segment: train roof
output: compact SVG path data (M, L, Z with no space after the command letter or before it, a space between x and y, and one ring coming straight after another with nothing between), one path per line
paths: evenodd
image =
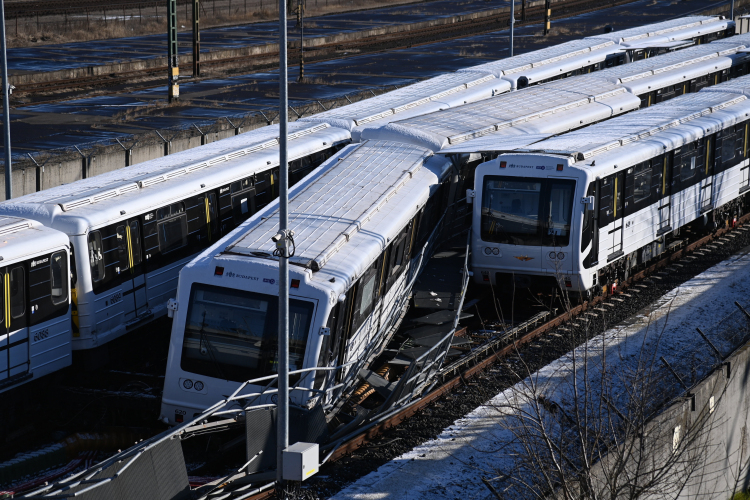
M529 52L519 55L459 70L457 72L480 71L491 73L498 78L515 74L524 74L524 72L544 66L556 64L563 64L566 59L578 57L600 49L613 48L616 42L605 40L585 39L574 40L542 49Z
M507 136L522 135L534 136L535 140L539 140L538 134L553 135L624 112L639 108L640 100L615 84L599 79L593 79L583 76L542 84L463 106L394 122L383 127L363 130L362 138L405 141L436 151L444 152L451 146L480 137L491 135L500 141ZM586 81L585 85L575 84Z
M750 46L750 33L739 35L706 44L690 47L679 51L661 55L623 65L605 69L599 71L594 75L615 83L627 83L642 79L647 79L659 74L685 68L702 62L715 60L735 53L744 48Z
M746 75L746 76L735 78L719 84L701 89L700 93L723 93L730 92L744 95L750 97L750 75Z
M743 95L732 92L699 92L678 97L666 102L608 121L540 142L525 150L519 150L530 154L557 155L568 157L570 162L599 176L608 175L619 167L626 167L681 146L734 124L750 118L750 99Z
M619 44L634 42L656 37L673 38L679 36L689 34L688 38L697 35L692 35L697 29L700 33L700 28L713 25L714 30L717 26L725 25L724 30L730 21L722 19L720 16L687 16L680 18L647 25L593 36L588 38L606 40Z
M639 140L653 136L665 130L710 114L738 103L749 100L745 96L732 93L700 93L685 95L636 112L548 139L533 145L529 150L572 155L581 160L588 159L622 146L631 144Z
M208 186L221 185L279 164L278 124L251 131L234 137L86 179L19 197L0 203L0 213L32 218L57 227L57 219L68 219L73 226L64 230L76 234L91 226L99 225L122 216L121 211L131 215L183 198ZM324 124L290 123L289 128L289 160L295 159L329 147L338 142L347 141L350 136L347 131Z
M491 73L479 71L468 71L466 72L445 74L409 85L377 96L323 112L298 120L304 122L324 122L351 131L358 127L376 122L390 121L395 115L406 116L425 113L451 106L460 105L510 90L510 85L506 82L497 80Z
M13 261L24 259L49 252L57 248L69 246L69 241L66 235L58 231L49 228L36 221L16 217L0 216L0 259L3 266Z
M443 157L433 157L429 150L406 144L386 141L367 141L347 147L314 172L305 183L299 183L290 190L289 209L289 226L295 233L296 252L289 262L309 270L309 276L329 287L338 289L359 276L427 201L431 188L436 188L440 179L450 167L450 162ZM278 200L244 223L229 236L205 252L203 256L214 256L217 247L223 248L221 256L240 258L256 258L275 267L277 259L273 254L275 246L270 238L278 232Z
M439 152L444 154L489 151L511 151L526 147L552 136L638 108L640 103L635 96L647 92L652 88L660 88L729 67L733 62L725 55L734 53L750 44L750 34L726 39L604 70L591 74L556 81L521 90L518 98L513 94L502 95L453 110L446 110L392 123L383 128L382 137L392 138L394 133L408 134L427 133L434 135L432 142L440 145ZM584 88L605 92L609 89L619 88L630 97L620 96L607 97L588 104L570 100L571 89ZM496 108L510 117L510 126L499 123L493 132L492 126L470 129L492 117ZM540 113L527 119L513 118L517 114L523 116L526 106L539 106ZM362 137L379 137L371 131L364 131ZM605 106L620 102L619 106L606 110ZM423 145L429 143L423 138Z

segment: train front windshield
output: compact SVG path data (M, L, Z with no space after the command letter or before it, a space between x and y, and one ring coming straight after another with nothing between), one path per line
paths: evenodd
M182 369L189 372L227 380L240 382L277 373L278 361L278 296L195 283L192 288L185 329L181 362ZM314 303L290 298L289 322L290 326L290 371L302 368L307 338L314 312Z
M575 186L574 180L493 176L485 176L483 181L481 216L481 237L483 241L519 245L567 246L569 242L570 227Z

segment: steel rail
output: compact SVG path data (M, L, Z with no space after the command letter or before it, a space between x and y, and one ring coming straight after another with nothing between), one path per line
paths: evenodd
M338 446L325 461L332 462L352 453L389 429L395 427L452 391L497 362L527 344L565 323L574 319L608 298L620 294L616 293L596 297L579 305L543 324L514 341L495 351L482 360L476 360L468 357L463 359L464 365L477 362L440 386L402 410L357 435L352 439ZM676 250L653 264L634 274L619 286L624 290L691 253L750 221L750 212L738 219L736 227L722 228ZM271 489L254 496L249 500L263 500L275 496L275 490Z

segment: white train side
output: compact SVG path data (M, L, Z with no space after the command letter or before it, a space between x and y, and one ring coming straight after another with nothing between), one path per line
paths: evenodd
M45 227L38 222L14 217L0 217L0 306L0 393L68 366L72 363L70 301L69 242L65 234Z
M0 215L28 217L69 235L72 252L72 264L77 280L73 299L77 309L74 318L73 349L89 349L99 346L166 313L166 302L175 295L179 270L195 255L226 234L278 195L278 126L271 126L209 145L0 203ZM289 153L291 182L298 181L350 140L348 132L325 125L298 124L290 127Z
M451 162L419 147L384 141L369 141L347 147L290 191L290 228L295 232L296 254L290 260L290 370L349 365L345 370L323 372L302 381L301 388L320 388L333 377L346 387L354 387L359 371L380 353L398 325L407 306L410 288L436 237L436 228L451 196L458 192L450 186L454 179ZM211 247L181 270L162 403L162 419L173 424L195 415L237 389L238 383L276 374L278 262L271 239L278 229L276 204L258 213L227 238ZM312 394L295 390L291 399L302 405ZM268 380L246 387L247 393L260 392ZM255 400L254 404L271 404L272 396L267 395Z
M710 229L729 223L744 210L744 197L750 186L748 175L748 128L750 124L750 101L735 89L739 86L750 86L750 77L744 77L704 92L682 96L658 105L534 144L523 152L499 155L495 160L480 165L476 170L472 224L472 266L476 281L510 290L539 286L558 286L573 293L589 295L628 276L634 267L660 255L686 224L697 223Z

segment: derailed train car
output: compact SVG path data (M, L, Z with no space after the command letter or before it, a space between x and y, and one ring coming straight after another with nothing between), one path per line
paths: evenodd
M318 390L333 383L343 389L354 387L361 369L373 369L370 363L379 355L399 324L405 310L413 281L429 255L440 219L456 193L452 162L423 148L386 141L369 141L347 147L290 191L289 226L294 232L295 250L290 262L290 370L322 370L303 379L291 396L294 403L302 405ZM255 379L245 390L259 394L256 404L272 404L275 390L263 395L264 386L276 376L277 344L278 261L271 238L277 231L277 205L273 204L252 218L227 238L209 248L182 270L176 299L171 306L175 311L162 404L162 419L171 424L182 422L185 415L190 418L237 389L238 383Z

